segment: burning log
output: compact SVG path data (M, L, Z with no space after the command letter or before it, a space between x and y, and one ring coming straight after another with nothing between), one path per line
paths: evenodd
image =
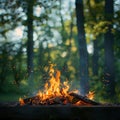
M23 103L22 101L23 104L20 105L24 105L26 104L31 105L53 105L60 104L64 104L64 100L65 102L67 100L68 102L68 99L63 97L55 97L47 99L46 99L43 101L40 100L39 96L33 96L33 97L22 99ZM20 102L21 104L21 101Z
M77 101L80 101L86 104L93 105L102 105L102 104L89 99L85 96L79 95L75 93L70 93L69 95L73 96L75 98L79 100Z

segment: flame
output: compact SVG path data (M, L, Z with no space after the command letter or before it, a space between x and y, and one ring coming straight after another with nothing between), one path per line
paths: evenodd
M29 102L30 104L32 101L32 104L39 104L43 105L48 104L61 103L62 100L62 104L72 103L73 99L73 98L74 97L69 95L69 91L70 85L69 86L68 81L66 81L62 83L60 81L61 72L58 70L54 70L53 66L54 68L54 65L52 64L50 64L49 71L49 77L50 77L48 81L46 82L44 86L44 90L42 91L38 91L38 92L34 98L35 99L31 98ZM90 92L85 96L88 97L89 99L93 99L94 97L94 92ZM25 105L25 103L24 99L20 98L19 101L21 106ZM74 103L75 105L86 104L81 101L77 101ZM71 92L78 93L78 90L75 90Z
M51 64L50 67L49 74L50 78L48 82L44 85L44 91L43 92L39 91L37 94L37 97L38 95L40 99L44 101L44 100L55 97L61 97L64 96L62 97L68 96L68 91L70 87L69 86L67 81L66 81L62 83L64 84L60 83L60 80L61 72L58 70L55 71L53 68L53 64Z
M89 91L89 93L85 96L91 100L93 100L95 93L94 91Z
M21 106L25 105L25 103L23 99L21 98L19 98L19 102Z

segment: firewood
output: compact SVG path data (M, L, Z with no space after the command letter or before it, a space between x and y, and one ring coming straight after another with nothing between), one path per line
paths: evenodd
M35 100L39 97L38 96L35 96L26 98L23 99L25 104L32 105L33 103L31 102L35 101L37 101Z
M69 93L69 95L70 95L85 103L87 104L96 105L100 105L102 104L89 99L85 96L80 95L75 93Z
M103 105L100 103L96 102L92 100L91 100L85 96L80 95L75 93L69 93L69 95L73 97L73 101L72 102L70 101L69 100L67 97L55 97L44 100L46 101L41 101L39 97L40 96L35 96L23 99L25 104L30 105L50 105L61 104L61 105L69 103L67 104L71 103L69 104L74 104L79 101L80 101L82 105L88 105L86 104L91 105Z

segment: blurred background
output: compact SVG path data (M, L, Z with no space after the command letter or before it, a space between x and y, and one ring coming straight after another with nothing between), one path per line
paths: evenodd
M120 102L120 0L52 0L0 0L0 101L18 101L19 97L29 96L37 92L38 90L43 88L44 84L48 79L49 75L48 74L49 64L55 64L55 69L59 69L61 72L61 81L68 80L71 86L70 89L77 89L82 91L82 94L85 94L89 91L95 91L95 100L101 102Z

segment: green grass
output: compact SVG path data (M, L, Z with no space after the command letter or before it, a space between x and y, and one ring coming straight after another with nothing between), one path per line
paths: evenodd
M20 99L18 98L25 96L21 94L9 93L0 93L0 102L13 102L14 101L16 102Z

